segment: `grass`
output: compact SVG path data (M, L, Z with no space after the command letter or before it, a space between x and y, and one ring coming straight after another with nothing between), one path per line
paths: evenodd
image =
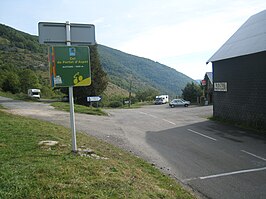
M0 91L0 96L10 98L16 100L31 101L36 101L34 102L38 101L37 99L29 97L28 95L23 93L19 93L13 94L9 92L6 92Z
M108 158L109 159L97 159L75 155L71 152L71 133L69 129L50 123L18 116L11 115L0 110L0 188L0 198L87 198L102 199L115 198L196 198L181 187L177 182L161 173L160 171L144 161L106 143L81 133L77 133L77 140L78 146L83 146L94 150L97 155ZM37 144L44 140L52 140L59 141L59 145L51 147L42 147Z
M105 116L108 114L102 110L103 109L91 107L80 105L74 104L74 109L75 113L82 113L86 114L95 115ZM69 113L69 103L65 102L54 102L50 104L58 110L68 111Z

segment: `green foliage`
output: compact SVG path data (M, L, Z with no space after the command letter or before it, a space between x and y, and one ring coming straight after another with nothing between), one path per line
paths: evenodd
M60 96L61 93L57 93L53 91L53 89L49 86L45 86L47 85L43 86L42 86L41 90L41 94L42 98L53 98L57 96Z
M38 77L37 76L35 72L29 69L24 69L19 72L19 73L21 89L21 92L26 93L27 93L28 88L29 89L35 88L39 88L42 86L39 83Z
M121 95L115 95L117 94L109 95L105 95L105 93L102 97L102 100L100 104L103 107L111 107L115 108L118 107L122 107L123 103L123 102L126 98L125 96Z
M151 88L146 88L146 89L139 91L136 93L136 99L139 101L153 101L158 94L159 96L160 92L158 90Z
M182 89L183 94L182 95L185 100L188 100L192 102L197 102L197 97L198 97L202 95L202 90L199 85L198 85L193 82L192 83L188 83L184 89Z
M8 91L14 94L15 93L21 92L20 91L20 82L19 77L16 73L10 72L6 72L6 75L4 80L2 84L2 89L7 92Z
M118 108L123 106L123 103L120 101L111 101L108 106L112 108Z
M0 49L7 48L11 49L9 48L15 47L28 50L35 52L39 52L43 53L45 49L45 48L38 43L38 38L35 36L30 35L16 30L7 26L0 24L0 44L2 44Z
M158 90L163 93L173 96L179 95L183 92L180 91L185 87L187 83L193 81L192 79L181 73L171 68L154 61L139 57L124 53L120 51L113 49L107 47L102 45L98 45L98 47L101 63L103 68L107 73L110 81L115 84L129 91L130 81L132 81L132 91L136 93L136 92L145 88L153 88Z

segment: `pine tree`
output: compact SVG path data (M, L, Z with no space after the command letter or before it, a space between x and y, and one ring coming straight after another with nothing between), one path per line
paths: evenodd
M197 101L197 97L201 96L202 92L202 91L199 85L198 85L193 82L191 83L187 83L186 87L183 89L182 90L183 94L182 95L185 100L188 100L192 102L196 102Z
M90 86L74 87L74 98L76 102L76 103L85 105L88 104L87 101L87 97L90 96L96 96L101 95L102 92L106 89L108 82L107 74L103 71L100 61L97 49L97 45L93 46L90 46L90 52L91 70L91 74L92 82Z

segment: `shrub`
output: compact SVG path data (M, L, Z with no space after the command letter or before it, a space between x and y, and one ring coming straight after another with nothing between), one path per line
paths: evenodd
M123 106L122 102L118 101L113 101L109 103L109 107L115 108L122 107Z

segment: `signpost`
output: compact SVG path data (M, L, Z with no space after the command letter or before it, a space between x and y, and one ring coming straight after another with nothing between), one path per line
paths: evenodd
M87 101L91 103L92 102L97 102L97 109L98 107L98 102L101 101L102 97L100 96L89 96L91 97L87 97Z
M101 101L102 97L100 96L89 96L91 97L87 97L87 101L90 102L97 102Z
M95 45L95 30L94 25L88 24L71 24L67 21L66 23L59 23L39 22L38 26L39 30L39 43L43 44L54 45L61 45L61 47L49 47L49 58L50 72L51 82L53 86L58 87L69 87L70 116L70 123L72 131L72 151L77 152L76 135L75 120L74 109L73 90L73 86L87 86L91 84L90 66L89 51L88 47L74 47L74 45Z

